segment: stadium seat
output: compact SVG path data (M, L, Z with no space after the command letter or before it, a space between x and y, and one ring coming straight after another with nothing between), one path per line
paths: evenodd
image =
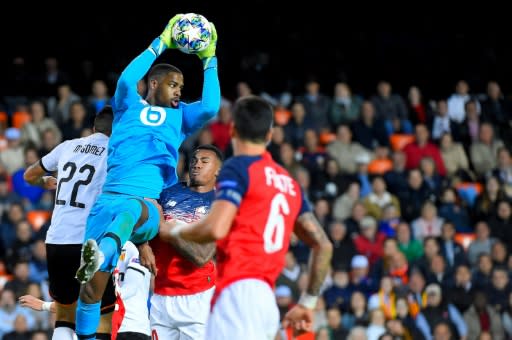
M327 145L336 139L336 135L334 133L326 132L322 132L319 137L319 141L323 146Z
M282 126L286 125L288 122L291 116L291 112L289 110L283 109L277 109L274 114L274 120L277 125Z
M21 129L25 123L32 121L31 120L31 116L28 112L18 111L13 113L12 120L12 126L16 128Z
M368 173L372 175L381 175L388 171L392 169L393 165L392 161L388 159L376 159L371 161L368 165Z
M475 233L456 233L454 238L455 242L456 242L463 246L464 250L465 249L466 251L470 244L476 237Z
M8 124L8 116L6 112L2 111L0 111L0 123L2 126L2 130L6 128L7 128Z
M41 227L43 225L50 219L51 214L49 211L43 210L33 210L28 212L27 213L27 219L30 224L31 224L34 231L38 231Z
M408 144L412 142L414 142L415 138L414 135L410 134L406 134L394 133L396 134L391 134L389 138L390 144L393 151L397 151L401 150Z

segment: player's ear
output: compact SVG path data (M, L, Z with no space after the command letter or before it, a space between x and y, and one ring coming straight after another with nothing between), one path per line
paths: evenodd
M232 137L236 136L236 131L234 125L234 123L232 122L230 122L229 131L230 136Z
M270 129L266 134L266 138L265 136L267 144L271 142L272 134L272 129Z
M149 81L150 87L150 89L154 90L155 89L156 89L158 85L158 81L156 79L152 79Z

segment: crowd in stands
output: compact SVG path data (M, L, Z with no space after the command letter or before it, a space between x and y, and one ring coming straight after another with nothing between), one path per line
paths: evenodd
M355 95L347 83L337 83L331 93L315 80L306 81L303 93L273 96L263 93L276 109L274 132L267 151L297 179L334 245L331 270L315 313L314 334L304 335L304 339L496 339L512 339L512 160L510 146L512 135L512 107L496 82L490 81L480 93L473 93L465 80L459 80L444 98L423 98L421 89L412 85L407 93L394 93L391 82L379 81L371 95ZM77 93L52 61L39 94L4 96L0 119L0 338L11 339L22 333L31 334L31 339L46 340L45 333L51 334L51 315L30 312L17 305L18 296L29 294L48 300L44 239L56 193L26 184L22 172L62 141L90 134L93 116L113 95L105 80L90 81L91 88ZM278 280L275 293L282 316L297 301L307 282L304 269L308 260L308 247L293 237L284 269ZM186 157L195 145L211 143L222 149L228 158L232 153L230 142L231 103L237 98L225 98L217 117L183 145L179 173L186 179ZM250 84L240 82L237 88L239 96L251 94ZM286 340L286 329L281 335Z

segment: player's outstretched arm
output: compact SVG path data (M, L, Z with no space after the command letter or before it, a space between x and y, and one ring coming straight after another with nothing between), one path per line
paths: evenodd
M236 215L238 208L234 203L226 200L215 200L212 205L209 214L199 221L190 224L176 223L176 220L170 220L160 224L159 235L169 235L174 238L178 238L180 237L185 240L200 243L209 243L225 237L228 233L231 227L232 222Z
M185 123L186 133L192 133L196 131L217 114L220 108L221 98L220 86L217 69L216 44L217 46L217 33L214 24L210 22L212 29L212 37L209 46L204 50L197 53L203 64L204 72L204 79L201 100L193 103L189 105L185 105L183 109L183 118Z
M209 63L213 57L215 57L216 53L216 49L218 36L217 33L215 25L211 22L210 23L212 35L211 33L211 39L210 43L207 48L203 50L198 52L197 55L201 60L203 62L203 66L205 70L209 67Z
M216 246L214 242L207 243L203 244L195 243L197 242L186 241L180 238L173 238L168 232L164 232L160 237L163 241L170 243L180 254L193 263L198 267L202 267L212 259L215 253Z
M321 286L324 281L329 269L333 248L322 227L311 212L305 212L299 216L296 222L294 231L301 240L311 247L312 251L309 264L309 279L306 291L301 297L299 301L285 316L283 320L283 327L291 326L296 335L312 330L313 320L313 310L316 306L317 300Z
M55 304L54 302L46 302L31 295L24 295L19 298L19 302L22 307L27 307L32 309L36 311L49 311L53 313L57 312L56 311Z
M42 187L48 190L56 189L57 183L57 179L52 176L46 176L46 171L41 165L40 160L27 168L24 173L24 180L29 184Z

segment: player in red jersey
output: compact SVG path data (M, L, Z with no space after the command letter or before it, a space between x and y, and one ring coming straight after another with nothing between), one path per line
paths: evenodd
M206 339L273 339L279 329L279 313L273 291L276 279L283 268L290 238L292 232L312 248L307 291L303 294L298 303L285 316L283 322L285 327L292 326L296 334L311 330L313 313L320 287L327 273L332 252L332 245L312 213L297 182L290 176L286 170L273 161L265 146L270 141L273 118L273 108L260 97L248 96L238 100L234 107L234 124L232 132L233 157L226 162L217 180L216 198L208 215L199 221L188 225L167 221L160 224L160 235L168 233L174 237L201 243L217 241L216 259L218 275L210 316L207 324Z
M152 332L154 339L176 340L203 339L210 308L210 303L214 290L216 272L212 258L215 252L215 243L205 244L200 244L170 237L168 233L152 239L149 244L139 246L142 264L148 265L159 274L155 278L154 293L151 299L151 311L150 316ZM160 196L159 202L162 207L165 219L172 219L184 224L199 220L209 212L211 204L215 197L214 190L216 179L219 174L222 163L222 152L213 145L201 145L194 150L189 165L189 183L178 183L168 188L164 189Z

